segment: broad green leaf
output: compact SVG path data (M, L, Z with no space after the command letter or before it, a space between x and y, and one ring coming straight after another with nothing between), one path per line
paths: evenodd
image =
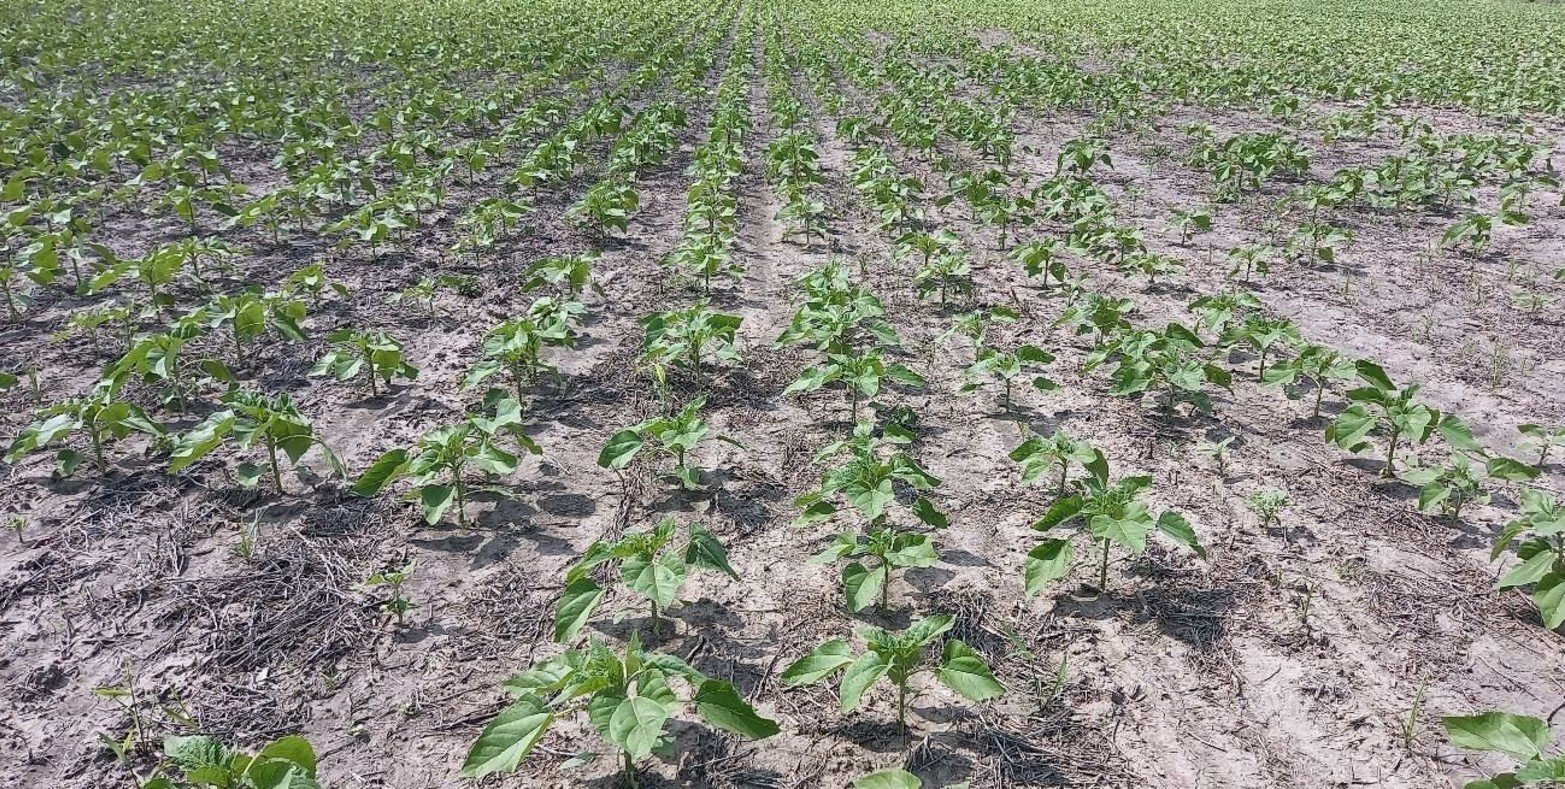
M612 469L622 469L630 463L643 446L643 442L639 433L634 430L621 430L612 436L601 451L597 462L600 467Z
M394 450L383 455L368 468L352 486L352 490L355 494L366 497L374 496L389 482L405 472L409 461L409 453L405 450Z
M1550 736L1546 722L1538 718L1501 712L1490 712L1479 715L1444 717L1442 721L1453 744L1465 748L1484 751L1497 751L1524 761L1540 757L1548 744Z
M450 505L455 501L454 486L447 485L427 484L420 489L420 499L426 522L432 525L438 523Z
M1183 545L1190 548L1202 559L1207 559L1207 552L1200 543L1193 527L1184 516L1171 510L1161 513L1156 523L1157 527L1161 532Z
M1550 573L1556 558L1552 551L1545 550L1534 554L1509 572L1497 582L1496 588L1502 589L1535 583Z
M614 710L608 724L608 739L630 755L631 759L639 759L649 755L660 737L664 726L674 711L669 704L644 696L637 696L622 700Z
M461 769L462 777L479 778L493 773L514 771L542 737L554 719L554 715L541 700L533 696L522 696L509 707L500 713L483 731L473 745Z
M779 677L783 683L792 686L817 682L851 664L853 660L847 643L840 639L833 639L822 644L814 650L786 668Z
M922 782L916 775L899 769L890 769L869 774L857 779L853 784L854 789L922 789Z
M1069 540L1057 539L1049 539L1029 552L1024 564L1025 594L1030 596L1040 591L1046 584L1064 577L1069 573L1073 559L1073 546Z
M699 684L694 702L701 717L715 727L753 739L761 739L777 734L779 730L777 723L758 714L751 705L744 701L730 682L709 679Z
M689 542L686 549L685 562L690 565L722 572L738 581L739 577L730 565L726 557L726 549L714 534L699 524L692 524L689 528Z
M941 665L936 669L936 676L943 683L967 699L980 702L995 698L1003 694L1006 689L994 678L990 669L979 654L960 640L952 639L946 641Z
M839 691L841 712L846 713L857 707L865 691L887 672L889 667L877 653L871 651L866 653L849 665L845 671Z
M1555 571L1545 576L1536 583L1532 597L1539 610L1545 627L1550 630L1555 630L1565 623L1565 572Z
M590 619L605 591L589 577L582 576L569 583L561 595L556 605L554 620L554 641L564 642L573 638Z
M888 579L888 568L884 565L878 566L872 570L857 561L845 566L842 572L842 582L850 610L856 612L862 611L878 602L882 590Z
M1489 476L1507 481L1518 482L1530 481L1540 475L1540 469L1513 458L1498 456L1489 458L1486 462L1486 470Z
M920 496L913 502L911 509L914 514L921 522L936 528L946 528L949 524L947 516L938 510L928 498Z
M936 614L924 618L910 625L904 633L919 644L927 645L932 643L934 639L951 629L955 623L955 618L947 614Z

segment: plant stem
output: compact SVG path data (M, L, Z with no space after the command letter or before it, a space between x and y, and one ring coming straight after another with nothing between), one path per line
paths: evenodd
M1109 556L1109 541L1102 539L1102 547L1099 578L1099 592L1100 594L1106 591Z
M269 436L267 437L267 447L273 479L277 492L283 493L283 483L280 474L279 462L277 455L276 441Z
M907 689L906 682L898 683L898 717L899 729L905 733L906 731L906 693Z
M1386 465L1381 475L1388 478L1394 476L1393 463L1395 457L1400 434L1400 430L1394 428L1390 436Z
M886 570L886 577L882 585L880 604L880 609L883 611L887 609L889 604L889 588L891 580L890 566L882 558L882 563Z
M102 440L97 428L96 424L90 424L88 428L91 440L94 458L100 474L107 474L107 465L102 444Z

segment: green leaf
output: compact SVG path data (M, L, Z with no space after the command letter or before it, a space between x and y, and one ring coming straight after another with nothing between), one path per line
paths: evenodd
M493 773L514 771L542 737L554 719L554 715L539 698L530 696L523 696L496 717L482 732L470 750L461 770L462 777L479 778Z
M1541 469L1512 458L1500 456L1489 458L1486 462L1486 470L1489 476L1499 479L1515 482L1529 481L1536 478L1540 473Z
M1339 414L1326 430L1326 439L1344 450L1357 451L1367 443L1363 440L1374 429L1377 419L1360 405L1354 405Z
M1203 560L1207 558L1207 552L1200 543L1193 527L1184 516L1174 511L1169 510L1161 513L1156 523L1158 529L1167 536L1190 548Z
M1359 377L1377 388L1386 391L1393 391L1397 388L1381 366L1367 360L1360 359L1354 362L1354 368Z
M1474 437L1470 427L1461 419L1453 414L1446 414L1437 425L1437 429L1452 448L1464 452L1483 453L1485 448Z
M679 590L686 580L686 573L682 557L673 552L651 560L645 555L634 555L626 558L621 567L621 575L628 587L664 608L670 607L677 598Z
M255 487L268 472L266 467L252 462L241 462L236 469L236 480L242 487Z
M219 446L234 427L235 417L233 412L224 410L214 413L176 441L170 460L170 473L178 473Z
M277 760L289 763L301 770L308 776L314 776L317 766L316 754L310 742L302 736L291 735L280 738L267 746L255 756L257 760Z
M782 683L792 686L815 683L825 678L851 664L853 660L847 643L841 639L834 639L824 643L786 668L780 676Z
M725 548L714 534L699 524L692 524L689 528L689 542L686 549L685 562L690 565L721 572L738 581L740 577L727 561Z
M643 445L643 441L639 433L634 430L627 429L618 432L612 436L601 451L597 462L600 467L612 469L622 469L632 461Z
M614 710L609 720L607 735L610 742L621 748L633 759L639 759L649 755L660 737L664 726L673 713L672 706L645 696L637 696L622 700Z
M1047 531L1080 515L1083 510L1085 503L1084 498L1078 495L1057 500L1041 518L1033 524L1033 528L1040 531Z
M816 501L809 504L791 524L795 526L804 526L830 519L836 512L836 507L828 501Z
M891 769L876 772L859 778L853 784L854 789L922 789L922 782L918 777L911 773L898 769Z
M694 702L701 717L715 727L753 739L762 739L777 734L779 730L777 722L760 716L741 696L730 682L709 679L699 684Z
M863 655L847 667L839 690L841 712L846 713L857 707L864 692L888 671L889 667L877 652L870 651Z
M942 662L935 672L940 681L967 699L982 702L1004 695L1005 689L994 677L990 669L979 654L960 640L950 639L945 642Z
M73 476L79 465L87 457L82 453L70 448L63 448L57 454L57 470L61 478L68 478Z
M1535 583L1550 573L1556 558L1552 551L1544 550L1534 554L1514 568L1499 580L1496 585L1496 589L1502 589Z
M1550 781L1565 783L1565 755L1546 760L1542 759L1530 762L1518 768L1515 775L1516 779L1526 784L1540 784L1547 785Z
M576 579L567 585L556 605L554 619L554 641L563 643L573 638L590 619L605 591L589 577L584 576Z
M888 580L888 568L883 564L871 570L856 561L845 566L842 573L842 581L849 609L854 612L860 612L873 605L878 601L882 588Z
M936 638L951 629L955 622L954 617L947 614L936 614L924 618L914 623L905 631L905 635L921 645L928 645Z
M359 496L370 497L375 495L389 482L406 472L410 454L405 450L394 450L383 455L364 472L352 487L352 491Z
M1468 749L1501 752L1523 761L1541 757L1550 739L1547 723L1538 718L1501 712L1489 712L1475 716L1444 717L1442 721L1453 744Z
M920 496L913 502L911 509L914 514L921 522L936 528L946 528L949 524L947 516L938 510L928 498Z
M227 765L230 755L230 750L216 738L202 735L194 736L168 736L164 738L163 749L167 758L187 772L211 768L221 768Z
M447 509L455 501L454 486L446 485L429 484L423 486L420 491L420 498L426 522L432 525L438 523Z
M1031 596L1042 590L1046 584L1064 577L1069 573L1073 560L1073 548L1070 540L1058 539L1049 539L1029 552L1024 564L1024 578L1025 594Z
M1551 631L1565 624L1565 572L1556 571L1545 576L1536 583L1532 597L1539 610L1545 627Z

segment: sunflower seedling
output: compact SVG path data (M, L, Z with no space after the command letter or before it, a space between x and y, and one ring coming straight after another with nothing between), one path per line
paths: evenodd
M862 627L856 632L866 643L866 650L856 655L845 639L829 640L785 669L781 675L782 683L792 686L818 683L842 671L839 693L841 713L850 712L859 705L865 692L884 676L897 690L898 725L905 729L908 703L916 693L911 682L917 674L933 673L937 680L966 699L977 702L989 701L1004 694L1005 688L996 680L984 659L964 642L953 638L941 639L954 625L953 616L941 614L921 619L902 631L890 631L875 627ZM941 646L938 659L929 653L935 646Z
M1264 488L1253 492L1245 499L1245 503L1257 516L1263 530L1275 525L1281 529L1285 542L1291 541L1289 531L1281 518L1281 512L1290 502L1290 497L1286 491L1274 488Z
M317 756L309 741L298 735L286 736L270 743L255 754L248 754L213 737L198 735L194 736L169 736L164 739L163 749L166 760L147 781L140 783L140 789L288 789L320 786L316 780Z
M424 434L412 448L394 450L383 455L365 470L353 486L354 493L368 497L377 495L385 485L403 476L409 476L414 486L408 495L419 500L427 523L434 525L454 504L459 526L467 527L466 498L472 485L467 479L469 466L487 475L503 476L516 472L521 458L498 445L500 437L510 435L530 454L542 454L542 448L521 430L520 406L513 400L503 399L495 403L495 418L472 415L457 423L436 428ZM513 494L504 487L484 487L488 491L507 496Z
M339 381L350 381L362 375L368 380L372 397L379 395L378 380L388 386L397 376L411 381L418 377L418 370L405 360L401 343L383 331L366 331L354 329L341 329L326 336L332 346L317 362L309 372L311 376L330 375Z
M281 474L283 457L295 468L311 446L318 446L336 475L345 477L347 473L342 461L314 432L310 421L293 404L287 394L270 395L246 390L234 390L223 398L225 408L213 413L187 433L175 439L169 467L170 473L178 473L231 439L239 450L265 449L267 466L242 461L237 468L236 479L242 486L253 487L269 471L276 492L285 492Z
M687 463L687 455L710 431L710 425L699 415L707 402L702 396L692 401L673 416L653 418L615 433L601 450L597 462L600 467L618 472L626 467L645 449L671 457L674 461L673 477L687 490L699 490L701 470ZM717 439L744 448L733 439L719 435Z
M663 729L688 704L711 726L751 739L764 739L779 732L777 723L758 714L730 682L709 678L675 656L643 651L635 634L622 655L596 640L583 648L568 651L507 680L502 687L514 701L488 724L471 748L460 772L463 777L480 778L494 773L513 772L557 719L585 712L590 725L620 753L624 779L635 786L636 762L671 740ZM673 688L675 679L689 686L693 691L682 700Z
M107 444L125 438L135 432L151 435L157 442L166 439L166 432L134 404L118 399L116 387L100 382L88 396L66 400L44 409L39 415L40 420L26 427L8 448L5 459L13 463L23 456L41 451L79 432L86 436L90 455L70 446L62 447L56 454L58 474L62 477L70 477L84 459L90 459L100 474L107 473L109 466L106 451Z
M366 587L373 590L384 589L389 597L376 605L382 612L392 614L399 627L403 625L406 614L419 607L404 593L404 586L417 568L417 559L411 559L400 566L384 568L373 573L365 582Z
M680 592L692 570L704 570L722 573L737 581L739 576L728 563L724 547L714 534L699 524L684 526L685 538L682 545L675 542L681 527L674 518L666 518L648 531L627 534L616 541L598 540L590 545L581 559L566 572L566 586L556 606L554 618L554 639L561 642L571 641L593 616L607 591L593 576L598 567L616 571L624 588L649 601L653 633L660 632L663 613L678 601Z
M1491 552L1491 561L1497 560L1511 544L1517 543L1516 553L1521 562L1498 581L1496 588L1501 589L1532 586L1532 600L1538 607L1545 627L1552 630L1565 624L1565 506L1561 506L1554 496L1540 490L1528 488L1523 490L1520 516L1507 524L1497 538Z
M1070 574L1074 559L1073 538L1082 534L1099 547L1100 557L1097 589L1101 593L1107 588L1110 547L1116 545L1137 556L1145 551L1148 536L1155 530L1193 551L1203 560L1207 556L1190 523L1179 513L1167 509L1155 517L1140 495L1150 486L1151 478L1144 476L1127 477L1110 485L1106 475L1082 479L1082 492L1057 500L1032 528L1046 534L1062 527L1079 524L1076 533L1065 537L1048 537L1028 554L1024 567L1024 587L1029 596L1038 592L1047 584Z
M1075 439L1058 429L1050 436L1029 438L1009 453L1010 459L1021 464L1021 478L1024 483L1037 483L1054 467L1058 466L1058 479L1057 490L1061 496L1066 496L1070 467L1073 463L1097 477L1105 477L1107 473L1107 462L1102 452L1088 442Z

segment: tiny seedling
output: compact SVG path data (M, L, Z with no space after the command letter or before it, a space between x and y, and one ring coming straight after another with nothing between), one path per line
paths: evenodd
M1289 529L1281 520L1281 510L1289 505L1290 499L1286 491L1274 488L1265 488L1252 492L1245 500L1245 504L1258 516L1262 530L1274 525L1280 528L1285 541L1290 541Z
M388 596L386 600L380 601L377 605L382 612L392 614L399 627L403 625L406 614L418 607L404 591L404 587L418 566L416 557L399 566L384 568L375 572L365 582L366 587L372 589L385 589Z
M1522 446L1525 451L1538 452L1538 459L1534 465L1540 468L1544 468L1553 449L1565 447L1565 427L1548 427L1536 424L1522 424L1517 429L1524 437Z
M1209 458L1216 464L1220 477L1226 478L1228 474L1229 449L1238 436L1228 436L1217 441L1207 441L1198 443L1194 448L1196 452Z

